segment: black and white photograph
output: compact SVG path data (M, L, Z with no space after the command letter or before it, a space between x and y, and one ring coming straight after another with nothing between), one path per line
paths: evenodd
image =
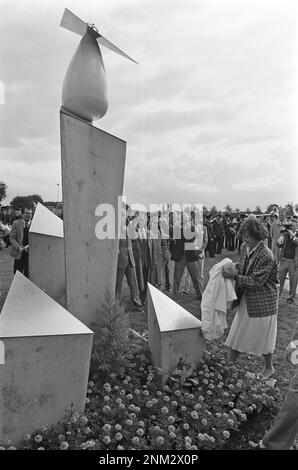
M56 460L73 458L92 459L93 464L134 468L138 465L201 465L242 450L251 460L266 461L274 450L298 450L298 2L287 0L0 0L0 449L4 460L15 449L31 460L41 449Z

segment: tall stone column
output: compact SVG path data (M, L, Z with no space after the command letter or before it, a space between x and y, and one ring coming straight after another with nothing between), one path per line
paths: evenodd
M60 111L61 134L61 147L64 231L65 249L66 295L66 308L86 325L90 325L98 316L99 309L107 290L114 291L115 286L118 251L118 241L117 236L101 240L96 237L95 228L99 218L96 214L96 208L101 204L109 204L113 206L117 218L118 196L122 196L126 149L126 142L63 110Z

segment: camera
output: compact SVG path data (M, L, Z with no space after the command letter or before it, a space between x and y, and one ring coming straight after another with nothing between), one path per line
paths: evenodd
M284 223L282 227L280 229L280 233L288 234L286 233L290 232L288 231L292 229L292 224L290 223Z

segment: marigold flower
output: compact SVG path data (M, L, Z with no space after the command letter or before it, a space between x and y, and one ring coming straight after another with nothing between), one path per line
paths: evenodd
M198 399L198 401L203 402L204 401L204 397L203 396L199 396Z
M140 394L140 390L139 389L135 389L134 392L137 396L138 395Z
M70 447L69 446L68 442L65 441L61 442L61 443L59 447L60 450L66 450Z
M95 386L95 383L93 381L89 381L88 384L90 388L91 386L91 388Z
M194 419L198 419L199 417L198 413L196 413L198 412L194 410L192 411L191 412L191 417Z
M145 427L145 425L144 421L141 420L138 422L139 426L144 427Z
M120 409L125 409L125 405L122 403L120 403L119 406Z
M110 432L112 428L110 424L106 423L102 428L103 432L108 433Z
M169 412L167 407L163 407L162 406L161 411L163 414L167 414Z
M119 389L119 387L120 386L116 385L113 387L115 391L118 391Z
M181 405L181 411L186 412L187 411L187 407L183 405L182 407Z
M206 394L210 396L211 396L214 394L210 391L212 390L207 390Z
M176 396L181 396L181 391L179 390L175 390L175 392L174 392Z
M183 427L185 430L189 430L190 427L188 423L183 423Z
M143 393L143 395L148 396L149 395L149 391L148 390L144 390Z
M132 443L135 445L139 445L140 442L139 437L135 436L132 438Z
M124 447L120 445L118 445L117 448L117 450L124 450Z
M174 399L171 403L172 406L175 407L178 405L177 401L175 400Z
M206 419L204 417L201 421L202 425L207 426L208 423Z
M90 403L90 399L88 398L85 399L85 404L89 404Z
M142 428L138 428L136 432L138 436L141 436L141 438L144 434L144 430Z
M156 440L156 441L158 445L163 445L164 443L164 438L162 436L158 436Z
M233 426L234 425L234 421L232 419L228 419L227 422L230 426Z
M131 419L127 419L126 422L127 425L129 426L133 425L133 421Z
M43 447L38 447L37 450L45 450L45 448Z
M103 440L104 444L109 444L111 441L110 437L107 435L105 435L102 440Z
M60 441L64 441L65 437L64 434L59 434L58 437L59 442Z
M102 409L103 413L107 414L108 413L112 410L111 409L109 405L105 405Z
M229 431L225 430L226 431L222 431L224 432L222 433L225 439L226 437L227 439L231 436L230 435Z
M153 406L153 402L150 400L146 402L146 407L151 408Z
M172 424L175 422L175 417L171 416L168 417L168 421L171 425Z
M162 392L160 391L156 391L156 395L158 396L162 396Z
M42 441L43 439L42 435L38 434L34 437L34 441L38 443Z
M171 431L169 434L169 436L171 439L175 439L176 437L176 436L175 432Z
M200 433L198 434L198 438L200 441L204 441L205 439L205 435Z
M31 435L27 433L27 434L24 435L24 439L25 441L29 441L31 439Z
M123 436L120 432L117 432L115 435L115 439L118 441L122 440Z
M87 424L88 422L88 420L86 416L82 416L80 419L80 423L83 425Z

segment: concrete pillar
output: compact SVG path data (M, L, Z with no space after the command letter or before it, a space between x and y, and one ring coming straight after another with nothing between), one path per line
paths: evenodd
M63 221L43 205L38 202L29 230L29 245L30 249L29 256L29 279L59 303L64 304L65 300L65 257L64 246Z
M180 359L189 364L196 365L201 360L205 347L205 341L201 333L201 321L195 317L182 307L160 291L148 283L148 324L149 344L154 365L160 368L164 371L162 378L163 383L167 380L169 372L173 371Z
M107 289L113 293L115 286L118 252L118 241L115 237L101 240L96 237L95 229L100 217L95 215L99 204L110 204L114 207L117 218L118 196L122 196L126 148L126 142L115 137L72 115L68 114L63 110L60 115L61 121L61 146L64 230L65 244L66 276L66 304L69 311L88 326L97 318L100 305Z
M32 433L45 424L56 425L70 410L83 413L85 405L93 332L73 316L25 277L17 271L11 286L0 316L0 343L4 349L4 361L0 362L0 440L9 439L16 444L21 442L25 433Z

